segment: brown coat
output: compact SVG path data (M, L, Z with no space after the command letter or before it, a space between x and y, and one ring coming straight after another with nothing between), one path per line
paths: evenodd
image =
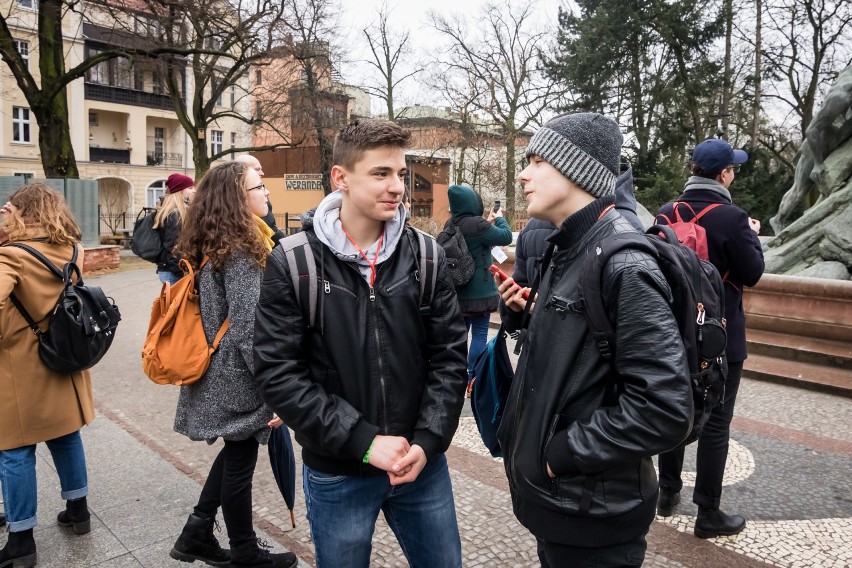
M0 250L0 451L31 445L75 432L95 419L91 381L88 371L66 375L55 373L44 366L38 355L37 338L9 298L12 291L43 330L47 328L48 315L57 302L63 284L35 258L25 251L16 247L2 246ZM21 241L38 250L60 268L71 259L71 246L61 246L43 242ZM78 252L78 263L82 268L82 248ZM32 234L33 239L44 235Z

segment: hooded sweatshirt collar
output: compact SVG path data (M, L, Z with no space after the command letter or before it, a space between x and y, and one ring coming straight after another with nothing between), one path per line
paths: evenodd
M337 257L346 262L352 262L356 263L362 275L369 285L372 271L369 262L362 257L358 250L349 240L344 232L340 219L340 210L342 203L342 191L335 191L324 198L314 212L312 221L314 231L318 239L330 249ZM375 264L379 265L390 257L394 252L405 229L405 210L404 205L400 204L394 219L385 223L384 236L378 258ZM364 251L368 258L375 258L378 240Z

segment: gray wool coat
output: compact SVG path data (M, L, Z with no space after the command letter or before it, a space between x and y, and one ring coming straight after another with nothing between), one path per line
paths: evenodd
M221 271L214 271L209 263L202 269L199 278L199 289L202 319L207 340L211 345L225 317L230 317L230 328L224 336L205 375L195 383L181 387L176 412L174 430L194 440L204 440L211 444L220 437L226 440L243 440L253 436L261 443L266 443L271 432L267 424L272 417L272 410L263 403L253 378L253 336L255 312L264 270L239 251L230 257Z

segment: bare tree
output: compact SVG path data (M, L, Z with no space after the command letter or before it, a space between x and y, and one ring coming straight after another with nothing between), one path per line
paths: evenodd
M187 0L140 0L146 6L142 17L156 24L149 39L158 55L157 64L179 122L190 140L197 178L201 176L215 160L235 152L263 150L292 145L283 132L280 142L256 147L250 144L232 148L217 140L207 141L207 134L227 118L249 126L265 125L276 128L273 122L259 113L260 105L238 104L252 99L251 84L248 75L255 68L268 65L273 48L282 41L277 30L286 15L282 5L275 0ZM186 80L187 74L192 77L191 86ZM226 95L233 95L228 101Z
M396 120L394 107L396 100L397 87L406 80L418 74L422 69L415 69L410 71L400 70L401 65L405 64L411 53L410 36L409 29L396 34L390 27L389 22L392 11L385 0L377 12L377 20L363 30L372 57L366 60L367 64L376 71L380 79L375 85L365 85L364 90L386 103L388 120Z
M66 48L63 36L63 23L68 19L80 22L82 16L75 12L78 2L74 0L38 0L37 27L29 32L36 32L37 42L30 46L30 50L38 49L39 57L38 66L40 79L36 80L16 44L16 38L11 29L28 26L19 9L15 12L16 3L11 1L9 14L0 14L0 55L12 74L39 126L39 148L44 172L47 177L78 178L79 174L71 140L67 88L70 83L83 77L88 70L102 62L116 57L128 55L126 51L120 50L103 51L92 57L86 58L71 69L67 69L65 59Z
M300 83L290 90L290 99L294 115L294 122L302 125L306 133L319 148L320 168L325 194L331 193L331 155L335 131L345 122L346 116L334 110L349 98L340 85L336 83L333 62L337 56L337 47L333 42L340 8L334 0L282 0L285 16L278 27L287 34L287 45L300 73Z
M752 111L751 134L751 143L752 147L758 147L758 141L761 111L762 62L761 58L762 42L762 0L755 0L755 28L754 39L755 43L754 58L754 94Z
M550 36L550 30L533 24L534 2L527 2L522 5L505 0L502 5L490 4L484 8L479 35L471 35L460 20L432 14L433 25L448 41L449 45L440 62L451 74L461 74L482 95L472 102L473 108L488 115L501 132L505 149L503 169L506 200L506 213L511 222L514 216L517 161L516 146L519 134L536 121L555 98L556 88L553 82L543 80L540 69L540 50Z
M818 96L827 89L838 72L849 63L852 46L852 4L846 0L773 0L766 3L765 13L767 22L764 27L766 46L760 53L766 64L765 71L773 81L763 96L779 102L801 121L800 132L803 140L807 128L813 118Z

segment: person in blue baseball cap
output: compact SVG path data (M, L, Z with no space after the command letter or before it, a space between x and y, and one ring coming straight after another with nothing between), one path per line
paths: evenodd
M733 148L726 140L708 139L697 145L692 154L691 167L693 175L687 180L683 194L674 202L664 205L658 213L657 222L665 224L678 221L694 221L705 230L710 261L723 277L727 339L728 375L725 382L724 404L714 409L697 442L696 477L692 499L699 507L693 533L700 538L736 535L746 527L744 516L727 514L720 509L723 476L728 452L730 427L744 362L747 356L745 318L742 302L743 287L756 285L764 270L763 252L758 237L760 222L732 203L730 189L740 165L748 160L747 152ZM684 457L683 447L659 455L659 494L656 513L662 517L670 517L680 502L680 492L683 486L681 475Z

